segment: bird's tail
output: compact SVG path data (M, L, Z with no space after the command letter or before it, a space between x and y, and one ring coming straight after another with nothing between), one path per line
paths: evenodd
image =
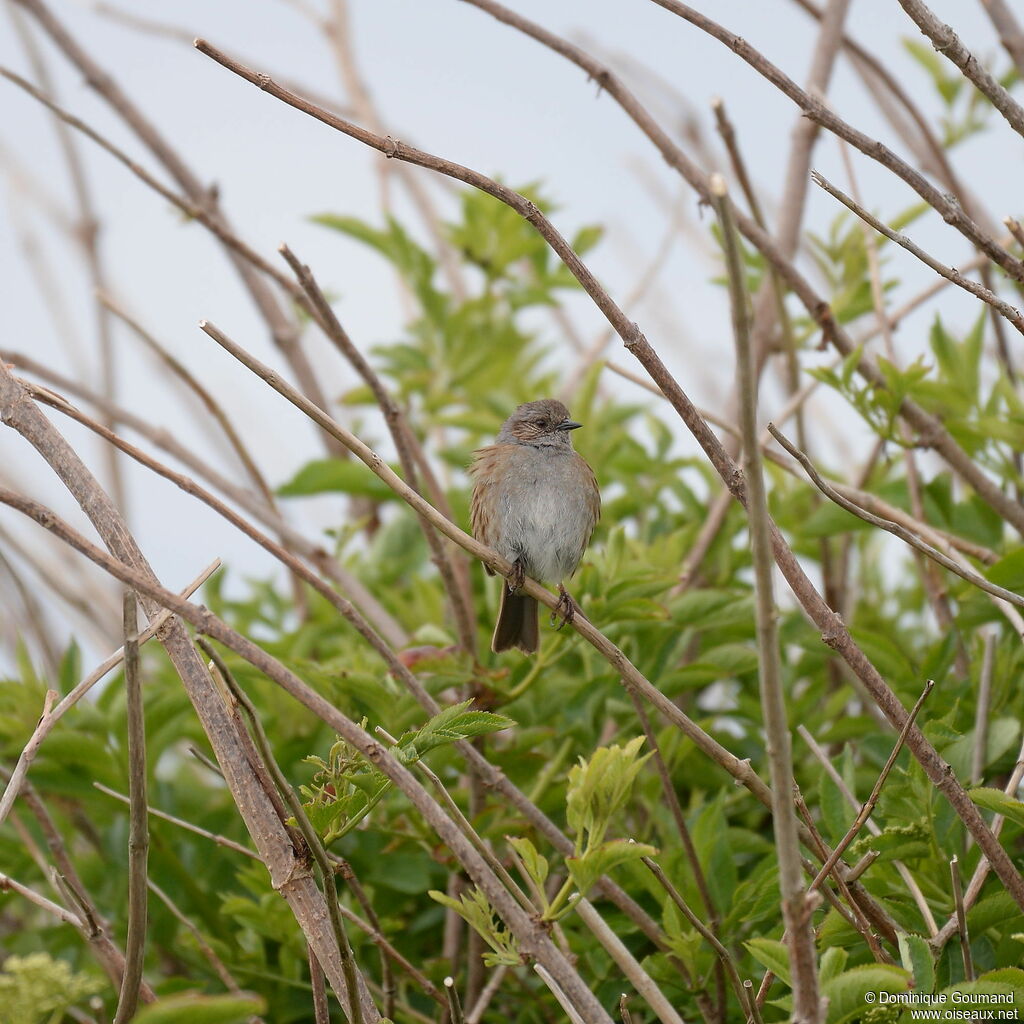
M497 652L517 648L528 655L537 651L539 644L538 608L536 599L526 594L510 592L504 584L501 589L501 598L498 616L492 640L492 651Z

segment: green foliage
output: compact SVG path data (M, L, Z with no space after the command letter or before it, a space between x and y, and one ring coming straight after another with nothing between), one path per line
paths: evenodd
M183 993L162 998L156 1002L142 1007L134 1019L139 1024L176 1024L186 1019L192 1024L242 1024L250 1019L252 1015L264 1012L265 1006L259 998L236 996L211 996Z
M5 1024L34 1024L60 1018L67 1009L81 1003L104 988L104 982L95 976L76 972L63 959L55 959L46 953L40 952L24 956L11 956L7 958L0 973L0 1009Z
M488 966L518 966L522 961L515 938L497 919L494 911L483 894L475 888L469 892L461 894L459 900L455 900L436 890L431 890L428 895L437 902L458 914L483 938L491 948L491 952L484 955L484 959Z
M306 815L326 846L335 842L360 824L391 788L392 783L388 776L339 737L332 747L326 760L316 755L307 756L306 761L318 768L311 785L302 787ZM514 723L506 717L488 712L469 710L471 700L448 707L435 715L419 729L405 732L390 751L402 764L411 765L429 752L439 747L506 729Z
M367 643L316 593L304 593L304 608L281 581L213 578L202 599L369 731L416 773L425 762L529 903L534 922L565 948L605 1006L616 1005L623 974L572 908L584 894L686 1020L697 1020L714 983L716 956L639 859L653 856L690 907L713 925L744 979L777 974L763 1012L767 1024L784 1020L791 1006L771 814L688 739L651 713L651 725L694 852L686 851L650 745L616 671L572 632L545 629L535 658L487 652L500 583L471 567L478 656L459 653L444 590L413 514L356 462L296 459L278 493L289 501L324 493L356 497L359 513L327 535L333 552L411 638L399 656L444 710L429 718ZM680 587L679 571L706 522L720 485L704 460L685 455L674 415L666 404L619 402L598 363L584 372L567 403L584 426L573 439L599 476L605 513L571 588L587 615L670 701L764 779L768 779L745 515L731 506L695 580ZM568 374L547 344L545 313L576 286L527 224L490 198L467 192L447 233L463 258L464 289L455 294L430 253L404 225L329 214L317 218L343 244L362 245L395 269L413 298L414 312L399 336L379 339L371 360L411 416L459 524L468 525L467 463L516 403L559 391ZM858 642L908 708L929 677L937 683L919 724L961 780L972 772L983 626L997 635L987 737L973 799L984 811L1007 815L1000 839L1018 860L1024 833L1024 805L998 790L1015 764L1024 716L1024 652L1014 631L963 580L941 577L953 622L940 630L912 557L875 530L818 499L805 482L768 467L771 514L813 576L846 580L836 598ZM344 907L363 917L365 896L387 941L436 986L450 973L465 981L466 942L454 963L444 953L454 914L484 940L486 964L510 968L486 1019L529 1024L564 1018L507 927L409 801L374 764L238 658L227 654L318 834L343 861L339 886ZM275 1024L310 1021L309 969L304 938L261 864L153 817L150 874L202 935L202 944L160 900L152 900L146 974L160 997L139 1019L236 1020L258 1011ZM944 991L963 983L956 941L934 956L927 923L900 872L910 870L940 925L953 912L947 861L956 853L969 876L980 858L949 806L904 750L872 816L881 834L862 831L844 859L879 852L860 884L900 930L898 945L884 945L894 964L877 964L862 935L826 902L814 915L822 986L831 1023L894 1019L891 1006L866 1009L865 992ZM863 350L818 377L845 399L886 445L863 488L906 512L913 508L894 417L904 396L935 413L1004 489L1019 483L1013 454L1024 445L1024 406L986 353L988 324L981 316L964 331L935 319L928 356L901 368L880 360L886 387L867 386L856 372ZM30 770L86 886L124 944L126 808L92 785L128 789L123 687L115 678L58 724ZM870 717L818 631L784 599L779 614L787 711L821 743L846 786L864 800L891 750L894 737ZM143 651L151 805L251 849L222 779L188 753L211 751L179 683L162 655ZM7 959L0 985L24 984L18 958L48 950L39 975L56 1012L99 991L108 1017L117 1000L76 935L8 893L0 922ZM1004 587L1024 588L1024 549L985 504L929 460L921 459L921 499L929 524L992 551L975 564ZM967 919L980 986L1013 985L1024 950L1024 915L993 876ZM845 215L810 244L840 321L873 324L863 231ZM48 687L65 694L84 674L74 647L52 678L23 657L14 678L0 681L0 755L12 764L35 726ZM826 841L837 843L857 813L803 742L793 738L796 780ZM470 776L455 742L471 741L574 842L568 856L519 811ZM9 875L43 890L50 884L10 822L0 829L0 860ZM438 1007L397 967L396 1024L438 1018ZM595 881L607 873L659 928L658 942L603 897ZM384 984L379 951L365 931L348 929L357 962L376 987ZM361 386L342 397L352 418L374 424L372 396ZM263 1006L228 997L209 950ZM762 257L748 251L745 267L755 287L765 274ZM573 241L579 252L599 243L600 231L583 227ZM809 345L817 329L796 317L797 342ZM389 457L386 441L360 422L359 433ZM729 992L725 1021L740 1024L743 1011ZM633 1020L650 1024L654 1016L633 1000ZM907 224L923 212L915 205L891 221ZM38 826L21 816L42 849ZM349 870L360 888L340 884Z
M985 130L989 125L993 108L983 93L978 90L941 54L929 43L916 39L904 39L904 46L928 76L945 109L941 119L943 147L952 148L974 135ZM1011 65L1009 70L994 77L1008 89L1019 77L1016 69Z

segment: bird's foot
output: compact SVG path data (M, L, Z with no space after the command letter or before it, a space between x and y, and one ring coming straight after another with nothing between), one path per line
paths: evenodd
M550 624L558 630L573 622L577 612L583 613L574 598L568 592L560 582L558 588L560 596L558 601L550 616Z
M513 563L513 569L512 573L507 579L507 585L509 593L517 593L522 587L525 580L525 572L523 564L520 559L516 559Z

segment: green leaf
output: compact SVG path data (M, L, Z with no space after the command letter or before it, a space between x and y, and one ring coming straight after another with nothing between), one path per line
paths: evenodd
M826 950L822 956L819 971L819 984L824 985L843 972L849 957L849 953L836 945Z
M655 857L659 851L653 846L637 843L630 839L617 839L602 843L599 847L589 850L580 857L566 857L566 864L580 893L586 895L597 880L621 864L638 860L643 857Z
M580 229L573 238L571 245L574 251L580 256L584 255L598 244L603 236L604 230L601 226L595 225L589 225Z
M913 984L909 972L891 965L869 964L856 967L844 972L821 987L821 994L828 999L828 1009L827 1024L844 1024L849 1021L858 1020L868 1007L878 999L880 993L896 994L908 992Z
M1024 827L1024 803L1009 796L1000 790L987 787L978 787L968 790L968 794L974 803L979 806L996 812Z
M246 1021L254 1014L262 1014L266 1008L263 1000L255 997L228 995L209 996L197 994L181 993L170 996L162 997L155 1002L142 1007L133 1019L138 1024L180 1024L183 1020L192 1024L233 1024Z
M650 755L639 756L639 751L644 742L644 737L638 735L625 746L599 747L587 762L581 757L579 763L570 769L567 797L567 819L571 828L577 833L577 848L581 850L579 837L586 832L588 845L597 845L602 842L613 815L620 810L628 799L635 778Z
M747 941L743 944L757 962L772 972L788 986L791 982L790 977L788 950L784 942L758 937Z
M901 933L898 936L898 941L902 966L913 974L915 990L931 994L935 986L935 975L934 962L930 946L920 935Z
M985 572L986 578L991 582L1010 590L1017 592L1024 592L1024 547L1019 547L1011 552L989 567Z
M303 466L292 479L277 489L279 495L285 497L298 497L335 492L368 497L378 501L388 501L396 498L394 492L364 465L356 460L323 459L310 462Z
M537 885L542 888L548 876L549 866L547 859L540 854L530 840L524 837L506 837L509 844L516 850L526 871Z
M987 1019L1019 1020L1024 1010L1024 970L1014 967L1007 967L986 972L973 981L959 983L943 990L950 1008L962 1011L977 1011L980 1019L986 1013L993 1013L993 1017Z
M469 710L473 700L469 700L447 707L433 717L417 730L406 733L399 739L399 748L410 753L414 750L417 757L440 746L503 730L515 725L514 721L502 715L478 710Z
M990 928L1017 924L1024 913L1010 894L1005 891L997 891L981 899L967 914L968 931L972 937L979 936Z
M430 898L461 916L488 944L493 952L484 957L490 965L519 966L521 962L515 938L502 925L498 923L493 909L485 897L478 889L474 888L470 892L461 894L458 901L434 889L428 892Z

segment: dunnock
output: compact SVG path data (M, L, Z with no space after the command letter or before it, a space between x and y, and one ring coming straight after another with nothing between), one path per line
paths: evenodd
M595 475L585 460L572 449L571 432L582 425L570 419L568 409L558 400L546 399L521 404L505 422L494 444L478 450L469 471L474 481L471 505L471 523L474 536L514 563L516 572L502 588L500 608L491 646L495 653L515 647L528 654L538 648L538 612L536 599L518 592L526 575L540 581L557 581L561 597L558 608L563 618L562 625L571 621L577 607L561 582L575 571L600 515L600 494Z

